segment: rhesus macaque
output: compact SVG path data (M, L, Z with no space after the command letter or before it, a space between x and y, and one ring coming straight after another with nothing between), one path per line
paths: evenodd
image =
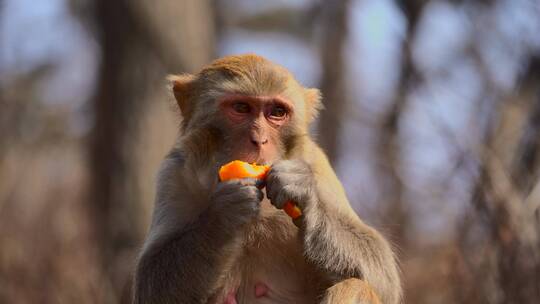
M210 303L215 304L256 303L400 303L402 293L396 259L388 243L377 231L363 223L351 208L343 188L323 152L308 134L308 128L321 106L319 90L303 88L286 69L256 55L228 56L215 61L195 75L171 76L170 81L183 117L181 136L164 161L159 174L153 221L137 265L134 289L134 303ZM264 185L252 178L218 182L217 174L219 167L232 160L241 160L251 163L272 165ZM302 216L293 222L280 208L291 199L302 209Z

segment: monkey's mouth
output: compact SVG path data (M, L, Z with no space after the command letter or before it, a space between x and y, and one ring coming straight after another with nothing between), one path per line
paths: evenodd
M270 165L273 163L273 159L257 151L255 152L251 152L241 153L234 158L233 160L239 160L252 164L254 163L258 165Z

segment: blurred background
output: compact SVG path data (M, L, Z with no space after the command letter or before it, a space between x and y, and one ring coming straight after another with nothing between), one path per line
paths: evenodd
M154 0L0 0L0 303L127 303L134 260L146 233L153 203L154 187L158 165L174 141L181 117L163 80L168 73L194 72L213 59L228 54L255 52L289 68L304 85L321 88L326 107L313 131L331 159L356 211L365 221L381 230L398 249L402 269L406 303L540 303L540 2L536 0L433 1L347 0L334 1Z

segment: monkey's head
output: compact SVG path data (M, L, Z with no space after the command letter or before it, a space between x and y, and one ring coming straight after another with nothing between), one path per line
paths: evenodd
M241 55L221 58L215 61L195 75L169 76L174 94L183 116L182 126L184 137L188 137L200 147L214 151L205 151L222 163L236 159L270 165L275 160L285 158L295 145L295 141L308 134L309 125L316 116L321 106L319 90L302 87L286 69L257 55Z

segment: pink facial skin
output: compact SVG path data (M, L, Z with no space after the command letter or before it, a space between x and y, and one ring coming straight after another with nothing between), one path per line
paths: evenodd
M238 123L243 123L252 122L263 117L268 124L274 128L278 128L287 122L287 121L293 113L293 108L291 102L281 97L277 96L267 97L269 96L251 96L232 94L227 96L220 101L220 107L226 116L231 122Z
M231 161L236 159L251 163L270 164L279 156L282 143L282 128L288 124L293 114L294 110L293 105L290 101L279 96L251 96L236 94L230 94L219 100L219 109L226 121L227 127L227 134L230 143L235 143L224 149L232 152L228 157Z

